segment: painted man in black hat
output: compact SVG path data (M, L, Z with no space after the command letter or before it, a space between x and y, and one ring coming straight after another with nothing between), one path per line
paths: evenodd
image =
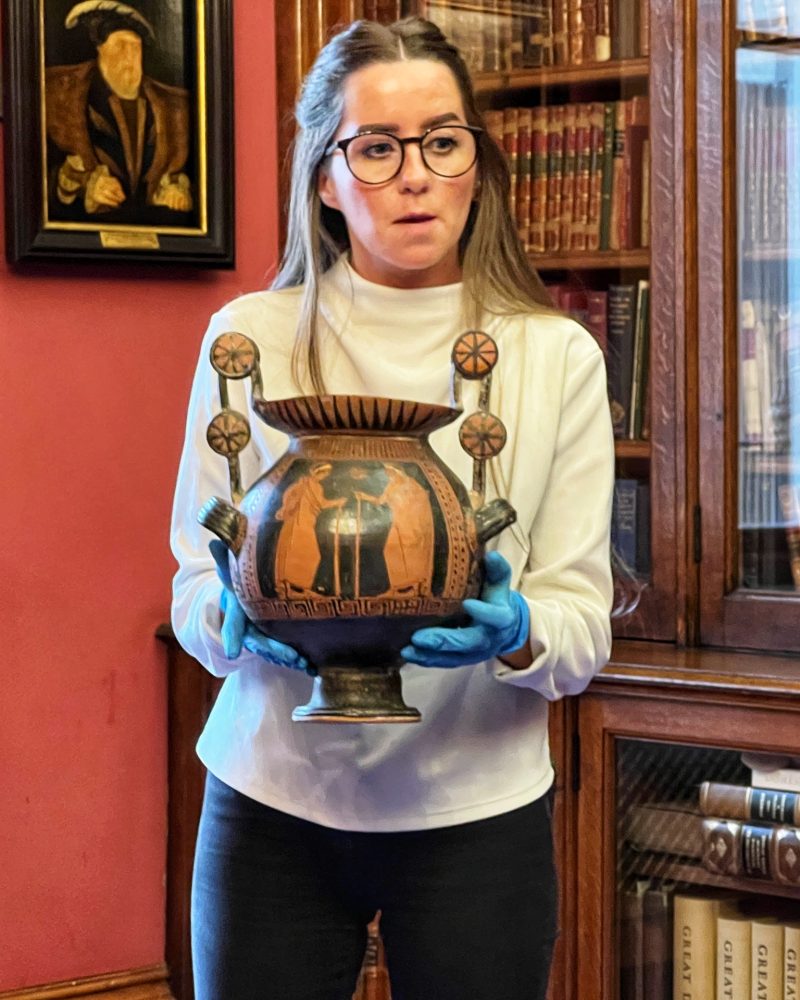
M48 137L60 160L53 181L55 214L61 215L59 206L70 206L91 217L108 216L108 220L135 221L142 213L152 221L153 209L161 209L160 215L189 212L192 207L191 183L184 170L190 149L188 92L183 88L166 85L143 74L142 46L155 38L151 24L131 6L112 0L90 0L75 5L66 17L65 28L84 27L97 51L97 59L72 65L46 68L46 121Z

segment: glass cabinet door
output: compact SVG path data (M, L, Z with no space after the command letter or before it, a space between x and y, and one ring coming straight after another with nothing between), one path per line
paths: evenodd
M783 964L800 945L800 744L796 722L797 683L785 668L770 697L757 706L739 694L736 671L718 654L712 671L696 667L697 683L687 682L678 694L670 683L654 680L649 693L641 685L625 686L625 674L605 675L582 696L578 707L580 755L576 837L577 912L581 915L576 945L576 978L580 1000L704 1000L717 997L791 997L797 988L797 961L790 976ZM735 978L736 989L727 993L716 988Z
M800 758L743 752L734 749L621 739L616 743L617 833L617 955L619 1000L669 1000L673 997L756 996L784 998L785 958L800 943L800 859L793 859L798 843L796 797L784 783L800 779ZM778 788L759 790L752 785L754 773ZM729 982L730 993L714 990Z
M800 6L790 15L787 5L759 0L740 0L737 22L739 41L736 51L737 211L739 416L738 423L738 480L739 578L742 587L756 590L800 591Z
M791 0L700 0L698 28L698 211L700 452L698 532L702 522L701 639L712 644L791 651L800 650L800 5Z

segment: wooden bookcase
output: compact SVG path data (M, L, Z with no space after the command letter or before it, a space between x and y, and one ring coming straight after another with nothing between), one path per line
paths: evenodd
M622 761L638 744L657 754L701 752L735 755L744 750L771 750L800 755L800 592L784 582L765 587L751 571L753 529L742 522L742 337L739 320L753 278L747 263L787 265L795 299L800 299L800 273L793 270L800 244L747 246L741 234L749 190L742 185L758 162L781 178L780 160L751 162L739 151L749 121L737 106L737 70L743 49L775 51L782 41L737 27L737 0L639 0L650 24L648 56L574 66L533 67L476 73L476 89L484 109L552 102L621 100L632 94L648 94L650 118L650 247L621 251L559 251L535 258L544 280L619 283L646 278L650 281L649 437L617 442L618 476L650 483L651 568L636 611L617 622L613 660L584 695L551 706L551 739L557 772L555 830L562 885L561 928L550 992L551 1000L619 1000L620 847L616 824L619 811L632 792ZM207 711L209 688L197 679L187 682L188 658L174 650L171 696L175 730L171 739L172 787L191 771L171 818L171 960L178 969L187 940L182 923L199 786L183 744ZM285 169L291 136L291 110L303 75L331 31L364 14L363 0L323 0L315 5L277 5L279 159ZM796 314L789 323L791 354L789 469L800 479L800 339ZM794 894L754 880L715 883L695 865L669 871L684 884L719 885L768 900ZM768 183L758 211L785 211L789 202L800 220L797 187L776 200ZM793 118L786 146L800 163L798 118ZM491 5L454 0L452 6L477 11ZM286 207L287 179L284 169L279 204ZM785 32L800 36L800 23Z

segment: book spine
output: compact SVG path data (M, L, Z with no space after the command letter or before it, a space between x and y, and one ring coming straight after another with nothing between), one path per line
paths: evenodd
M565 245L577 250L584 250L588 248L587 239L587 231L589 215L591 151L590 105L583 103L577 106L575 137L576 156L575 193L574 211L569 243Z
M754 918L751 922L751 995L754 1000L785 1000L783 985L784 929L774 918Z
M611 0L597 0L597 26L595 38L595 61L600 62L609 61L611 57Z
M503 70L501 19L500 4L499 0L485 0L484 6L485 10L483 24L484 47L483 70L487 72L497 72Z
M569 64L569 0L552 0L553 5L552 10L553 19L552 24L553 50L554 65L564 66Z
M641 211L640 245L644 248L650 247L651 243L650 235L651 215L651 171L650 142L649 137L642 142L642 178Z
M771 770L752 768L751 773L751 781L754 786L762 788L800 792L800 769L796 768L785 767Z
M620 236L620 245L627 250L640 246L642 227L643 183L643 146L648 137L648 126L649 112L647 97L637 96L627 102L626 111L623 172L625 189L623 215Z
M628 438L637 440L641 435L643 412L643 404L648 378L649 346L649 280L641 279L637 282L636 312L635 316L630 406L628 418Z
M551 105L548 109L548 154L547 167L548 173L545 230L545 251L556 251L560 249L560 225L563 152L563 131L564 105Z
M613 183L615 104L607 102L604 106L603 121L603 146L601 170L602 174L601 189L600 236L600 250L606 250L610 248L610 241Z
M625 437L630 406L633 353L633 343L635 323L635 302L637 290L634 285L610 285L608 292L608 375L613 427L616 437Z
M544 44L548 18L544 0L529 0L523 11L523 65L527 68L538 68L544 66Z
M650 885L650 879L636 879L633 884L625 889L622 894L619 922L620 954L620 1000L645 1000L643 978L644 951L643 946L644 914L644 897Z
M665 883L660 886L649 889L645 893L643 907L643 931L642 935L643 955L643 979L644 997L648 1000L672 1000L672 965L671 950L673 934L673 903L674 885Z
M578 152L577 147L577 123L579 111L579 105L569 104L563 108L563 151L559 225L560 229L559 243L561 248L568 249L571 245L572 234L578 226L577 193Z
M613 60L621 60L635 58L638 53L639 7L642 0L614 0L611 7L612 18L611 31L611 52Z
M604 140L603 129L604 106L600 103L593 103L588 107L589 131L589 157L588 180L589 185L588 208L586 218L586 250L597 250L600 246L600 226L602 199L603 144Z
M751 933L750 922L747 918L726 911L721 911L717 919L716 947L717 955L716 1000L751 1000L750 954L751 948Z
M568 4L568 58L569 64L575 66L583 64L583 0L567 0Z
M800 923L789 923L784 926L784 955L783 968L784 1000L800 1000Z
M639 10L638 50L638 54L642 57L648 57L650 53L650 0L641 0Z
M706 818L702 823L704 843L703 864L708 870L721 875L745 875L751 877L768 879L780 884L796 886L800 884L800 830L795 827L780 826L774 827L747 823L743 821Z
M510 201L509 208L512 218L516 218L518 174L518 109L510 107L503 109L504 135L504 146L510 174Z
M582 34L582 57L584 63L591 63L595 61L596 53L597 21L598 17L597 8L598 0L582 0L582 13L583 17Z
M538 107L533 109L532 130L532 145L533 169L530 226L531 248L534 253L542 253L545 249L545 234L548 180L548 131L547 108Z
M518 113L518 172L516 213L516 222L521 243L526 250L530 250L531 246L530 220L531 208L532 174L532 112L530 108L519 108Z
M701 784L699 798L700 810L707 816L729 819L758 820L771 823L800 825L800 794L717 782L706 781Z
M613 160L611 190L611 208L609 228L609 249L619 250L622 246L621 237L624 220L624 209L625 187L624 177L626 101L616 101L615 106L615 115L613 131Z
M633 570L636 562L637 516L637 481L630 479L616 479L614 487L612 513L612 544L619 558Z
M512 0L510 7L510 21L511 35L510 62L512 70L523 68L524 38L525 33L524 18L520 0Z
M716 924L719 911L719 902L714 898L678 893L674 901L673 961L673 1000L713 1000L715 993L716 956L715 951Z

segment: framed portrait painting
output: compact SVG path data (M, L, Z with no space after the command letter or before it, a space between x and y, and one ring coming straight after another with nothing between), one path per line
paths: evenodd
M9 261L158 261L214 267L234 266L233 215L234 181L232 74L232 0L7 0L4 12L6 249Z

